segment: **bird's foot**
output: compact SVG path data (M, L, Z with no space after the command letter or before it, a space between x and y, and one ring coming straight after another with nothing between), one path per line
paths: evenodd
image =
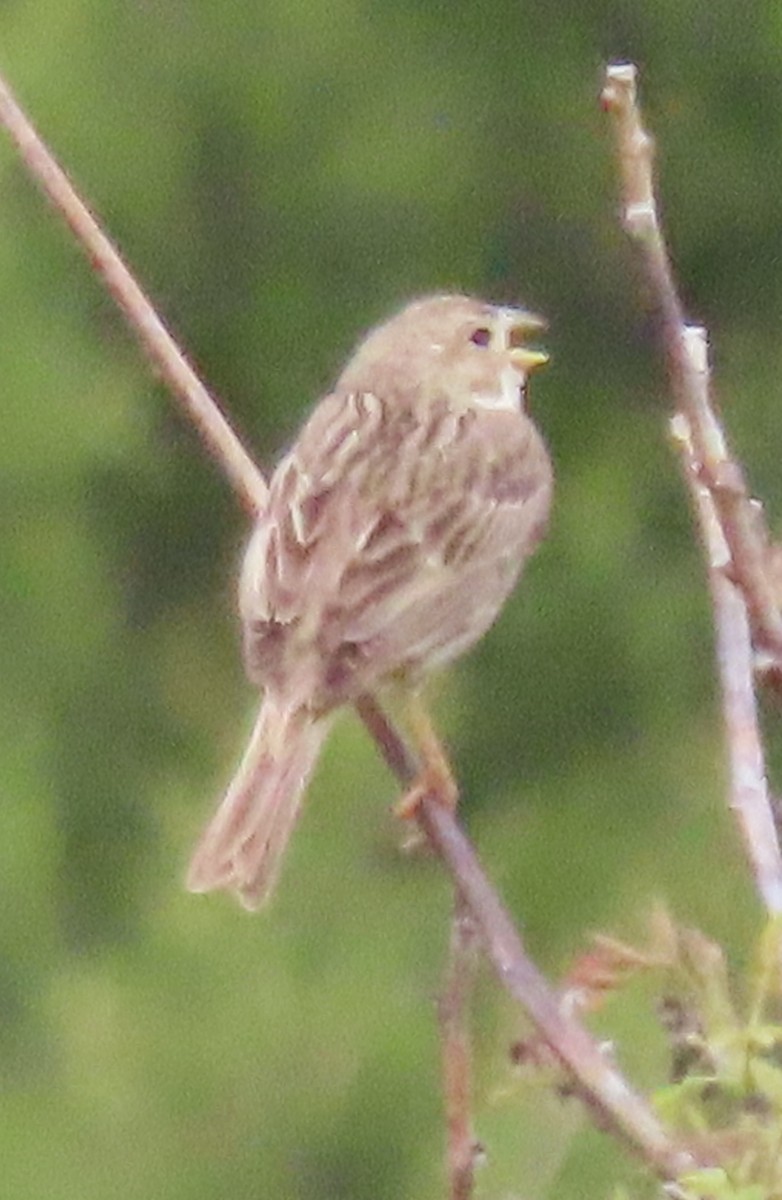
M451 769L447 753L419 696L415 694L409 700L408 715L421 766L410 787L391 809L395 816L409 824L417 818L422 803L430 800L442 805L453 812L457 806L459 792L456 780ZM416 852L421 850L425 843L421 831L413 827L403 841L402 849L406 852Z
M421 804L427 799L431 799L445 806L451 811L455 811L458 801L458 787L449 767L445 761L429 761L425 762L418 776L409 789L394 805L392 810L395 816L406 821L415 819Z

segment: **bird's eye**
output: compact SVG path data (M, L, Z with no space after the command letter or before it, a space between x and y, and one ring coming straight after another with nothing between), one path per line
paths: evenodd
M485 327L479 327L470 335L470 339L476 346L486 347L490 344L491 338L491 330Z

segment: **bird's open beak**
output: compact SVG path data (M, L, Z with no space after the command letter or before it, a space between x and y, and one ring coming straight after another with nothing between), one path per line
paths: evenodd
M529 346L525 344L529 335L535 336L547 327L546 320L533 313L518 309L509 311L512 316L507 335L511 362L527 375L544 365L548 362L549 356L543 351Z

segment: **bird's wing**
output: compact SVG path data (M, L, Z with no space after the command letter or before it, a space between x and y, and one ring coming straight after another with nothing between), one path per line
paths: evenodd
M291 649L315 640L324 609L335 599L343 567L351 560L363 527L370 519L361 498L362 485L385 429L384 409L372 394L329 394L318 404L291 451L280 462L272 477L268 503L256 526L247 549L240 582L240 608L245 634L245 660L250 677L266 684L287 676Z
M396 534L373 559L363 550L343 572L340 597L344 613L343 639L371 647L371 661L380 674L431 668L452 659L475 642L493 622L545 530L549 512L552 480L548 455L532 423L516 413L467 413L469 419L451 430L452 439L441 447L440 462L413 478L405 508L379 516L374 537L391 525ZM404 562L404 578L397 566Z
M321 688L336 695L374 684L382 676L432 659L445 661L476 640L491 623L544 529L552 480L547 455L532 423L517 413L452 411L445 401L430 405L423 416L407 405L385 403L370 394L331 395L318 406L293 450L280 464L272 482L269 507L252 540L243 574L241 604L245 622L248 669L257 678L290 674L290 647L312 649L325 668Z

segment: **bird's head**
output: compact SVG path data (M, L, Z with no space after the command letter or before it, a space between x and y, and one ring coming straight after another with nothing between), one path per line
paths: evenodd
M547 354L526 344L528 339L546 327L543 319L521 308L494 305L462 295L438 295L413 301L387 321L373 329L358 346L338 380L335 390L372 392L385 398L415 396L423 403L444 397L454 406L519 411L523 406L528 375L547 361Z

